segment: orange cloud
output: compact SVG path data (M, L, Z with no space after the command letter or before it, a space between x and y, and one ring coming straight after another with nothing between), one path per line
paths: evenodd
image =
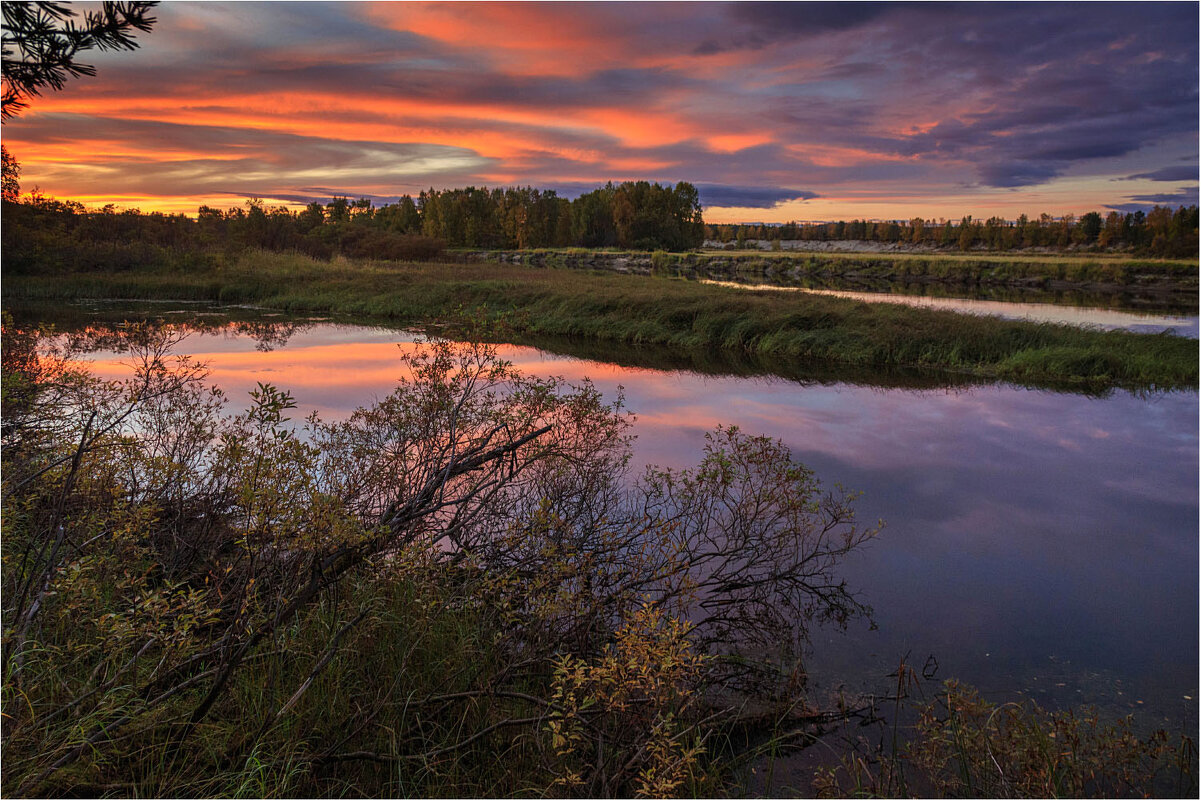
M560 5L537 3L386 3L367 3L362 11L371 22L399 31L411 31L498 66L515 75L570 75L630 64L630 53L624 37L607 35L603 27L595 25L597 9L581 4Z
M1117 3L1084 20L1052 4L1020 15L999 6L978 10L884 7L824 24L806 8L745 4L497 3L247 4L241 7L163 4L159 23L136 53L105 55L97 75L36 99L29 111L4 126L6 142L22 164L24 188L97 202L136 203L146 209L185 210L249 193L301 196L320 187L385 196L427 185L444 187L491 181L552 185L629 179L684 180L708 187L763 187L770 199L792 189L814 198L806 204L707 211L708 220L927 215L958 205L954 215L1011 209L1078 213L1120 202L1135 191L1122 177L1156 172L1172 162L1196 163L1196 108L1168 72L1140 68L1161 55L1195 66L1195 16L1188 4L1151 5L1136 13ZM1072 41L1042 42L1039 32L1067 20L1076 32ZM70 135L55 131L46 114L75 114ZM1006 47L1015 25L1027 31L1023 49ZM97 131L83 131L82 116L95 118ZM713 189L710 198L752 197ZM1089 102L1099 95L1115 99L1103 108ZM906 204L880 213L891 197Z
M689 120L671 112L605 107L566 109L525 109L497 104L466 104L381 97L367 98L318 93L269 96L252 92L226 95L219 106L188 106L171 97L131 97L116 105L106 100L81 101L60 97L38 105L37 113L70 113L191 125L217 126L279 131L293 134L352 140L431 141L474 149L487 156L503 157L528 149L544 149L574 158L581 151L557 144L556 133L589 131L611 137L634 147L649 147L681 141L695 134L696 126ZM480 124L509 123L528 128L521 133L481 129ZM630 161L627 169L653 168L662 162ZM585 160L600 161L606 154L593 150ZM361 121L364 114L378 115L376 120ZM248 113L252 107L265 110Z
M710 135L706 138L706 142L711 149L719 152L730 153L747 148L770 143L774 141L774 135L765 131L756 133L738 133Z

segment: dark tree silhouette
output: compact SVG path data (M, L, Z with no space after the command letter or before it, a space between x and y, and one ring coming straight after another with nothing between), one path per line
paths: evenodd
M2 180L0 180L0 196L5 201L16 201L20 192L19 180L20 166L3 145L0 145L0 162L2 162Z
M81 25L76 22L77 14L64 3L48 2L6 2L2 6L3 25L2 46L3 89L0 117L6 120L14 116L27 106L29 97L40 95L44 89L61 90L69 78L96 75L95 67L75 61L78 55L85 50L133 50L139 46L132 36L134 31L148 32L156 20L148 14L157 2L103 2L99 9L85 12Z

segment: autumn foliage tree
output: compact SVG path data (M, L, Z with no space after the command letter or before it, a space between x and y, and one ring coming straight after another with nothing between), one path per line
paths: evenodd
M19 178L20 174L20 166L4 146L0 144L0 161L2 161L2 176L0 186L0 195L4 201L15 202L19 196L20 190Z

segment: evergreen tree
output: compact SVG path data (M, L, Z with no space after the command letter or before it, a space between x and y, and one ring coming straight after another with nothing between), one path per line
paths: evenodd
M41 94L44 89L61 90L69 78L96 75L95 67L75 60L85 50L133 50L139 46L132 36L134 31L148 32L156 20L148 14L156 2L103 2L98 10L87 10L80 25L75 22L76 13L63 2L6 2L1 6L3 21L2 48L3 91L0 103L0 117L6 120L27 106L30 98Z

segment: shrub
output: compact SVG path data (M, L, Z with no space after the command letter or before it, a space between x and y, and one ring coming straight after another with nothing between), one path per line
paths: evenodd
M3 571L5 790L11 794L333 794L347 781L465 795L511 794L537 785L595 794L671 794L699 779L707 736L738 717L746 694L777 702L798 688L793 675L764 663L765 653L796 663L810 626L868 614L835 574L839 559L875 532L855 526L848 495L822 493L816 480L781 444L723 427L711 435L704 458L694 470L650 470L638 480L628 476L630 422L620 400L607 405L593 387L520 375L487 345L430 341L403 358L407 375L390 395L338 422L290 423L294 401L284 390L260 383L244 413L228 416L221 392L206 388L204 367L169 351L184 329L170 326L94 328L64 339L4 323ZM100 347L126 351L136 367L127 381L101 381L73 366L79 351Z
M996 705L982 699L974 689L949 680L937 698L917 708L918 718L910 736L895 743L895 751L872 758L859 755L843 758L838 768L819 771L815 787L825 796L843 797L848 794L888 797L916 794L935 797L1021 798L1197 796L1196 745L1186 736L1174 742L1161 730L1141 739L1133 734L1129 718L1105 724L1090 710L1048 712L1029 702Z

